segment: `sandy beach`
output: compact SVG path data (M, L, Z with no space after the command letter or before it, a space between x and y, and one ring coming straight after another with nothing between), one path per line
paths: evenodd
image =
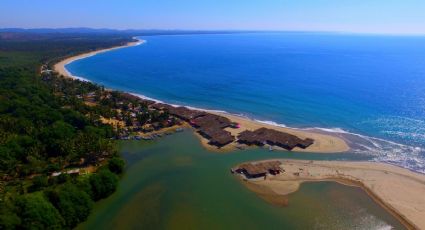
M334 153L345 152L350 149L347 143L342 139L338 137L330 135L322 134L283 127L262 123L251 119L225 113L210 111L206 111L209 113L216 114L228 118L232 121L240 124L240 129L225 129L228 131L234 136L236 136L243 131L248 130L253 130L264 127L292 134L301 138L302 139L309 138L314 139L314 144L305 149L300 148L296 148L292 151L323 153ZM67 58L55 64L53 68L60 74L66 77L75 78L79 78L69 73L65 67L68 64L74 61L92 56L101 53L127 47L139 45L144 43L144 40L138 40L140 41L130 42L125 45L108 48L85 53ZM237 148L238 144L234 142L221 148L209 145L207 140L200 135L196 135L200 138L201 143L204 147L212 151L221 152L226 152L235 150ZM285 150L278 147L274 147L275 150Z
M74 61L92 56L93 56L97 54L114 50L127 47L136 46L144 43L146 41L142 40L137 40L139 41L130 42L124 45L120 46L111 47L111 48L97 50L70 57L60 61L53 66L53 69L61 75L68 77L74 78L76 77L69 73L65 67L68 64Z
M266 179L246 180L242 181L249 189L255 192L261 197L267 201L279 205L285 205L288 201L285 197L289 194L295 192L303 182L326 181L333 181L352 186L357 186L363 188L376 202L380 204L402 222L408 229L425 229L425 175L417 173L398 167L382 163L366 162L317 161L289 160L281 160L281 167L285 172L275 176L268 175Z
M344 140L340 138L335 136L317 133L305 131L284 127L268 124L263 123L247 118L220 112L212 112L208 111L211 113L225 117L226 117L232 121L240 124L240 128L236 129L228 128L227 131L231 132L232 135L236 136L240 133L246 130L255 130L259 128L264 127L291 134L297 136L302 139L310 138L314 140L314 144L305 149L300 148L296 147L293 151L302 152L327 153L334 153L345 152L350 149L348 145ZM228 146L224 149L230 150L236 148L237 144L233 143ZM273 149L278 150L285 150L278 147L273 147Z
M276 176L268 176L266 180L244 181L243 183L251 190L267 201L282 206L287 205L287 195L297 191L303 182L332 181L348 185L361 187L376 201L401 221L408 229L425 229L425 179L425 175L387 164L367 162L308 161L284 160L280 166L286 171ZM255 130L263 127L291 134L303 139L309 138L314 139L314 144L304 149L296 148L292 151L319 153L337 153L349 151L350 147L344 139L333 135L267 124L247 118L222 112L206 111L210 113L225 117L239 124L240 128L225 128L234 136L238 136L238 134L246 130ZM138 45L145 41L138 41L119 46L90 52L67 58L54 65L54 70L67 77L76 78L66 70L65 65L73 61L116 49ZM219 152L226 152L234 150L242 146L235 142L220 148L209 145L208 140L197 134L203 146L209 150ZM273 150L285 150L274 146ZM107 123L112 121L104 121Z

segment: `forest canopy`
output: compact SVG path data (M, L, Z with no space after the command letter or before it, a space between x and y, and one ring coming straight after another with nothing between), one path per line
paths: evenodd
M0 229L69 229L86 220L95 201L105 198L114 192L118 183L118 174L123 172L124 162L118 155L112 138L115 134L112 127L99 121L100 113L108 113L108 108L92 107L85 105L78 95L85 91L99 90L103 88L91 83L66 79L56 74L40 76L41 67L50 65L65 57L83 52L124 44L132 40L130 34L34 34L5 32L0 34ZM82 168L89 165L97 166L95 171L87 170L85 174L79 173Z

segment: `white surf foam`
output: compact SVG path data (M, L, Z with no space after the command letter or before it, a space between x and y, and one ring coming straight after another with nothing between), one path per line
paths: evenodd
M403 167L418 172L425 173L425 154L421 158L420 154L423 154L425 150L419 147L411 146L406 145L383 139L350 132L338 127L332 128L315 127L309 128L297 128L289 127L283 124L272 121L255 119L243 114L235 114L222 110L216 110L199 108L197 107L174 104L166 103L172 106L176 107L183 106L190 109L208 112L223 113L232 115L255 121L263 124L308 131L318 131L325 133L337 135L347 139L348 141L353 139L353 137L357 139L356 143L350 143L354 147L350 150L354 153L372 156L372 161L380 162L384 162ZM129 93L140 98L157 102L158 103L165 103L166 102L137 93ZM92 55L88 55L77 59L71 60L70 62L66 63L64 67L74 61L79 60L97 55L97 54L109 51L109 49ZM90 81L83 77L72 75L65 67L65 71L72 77L82 81ZM134 45L137 46L146 43L147 41L135 37L134 39L140 40ZM404 135L400 133L399 135Z
M425 149L417 146L411 146L380 138L368 136L350 132L339 128L325 128L315 127L313 128L308 128L302 129L311 131L318 130L322 132L338 135L350 142L351 152L372 157L371 161L387 163L405 168L416 172L425 173Z
M365 140L369 141L369 142L377 147L379 147L379 144L375 141L384 142L393 145L401 147L408 147L414 149L418 149L416 150L422 151L422 149L423 148L410 146L398 143L388 140L380 138L372 137L355 133L350 132L345 130L341 128L328 128L315 127L311 128L304 128L300 130L308 130L310 131L319 130L327 132L332 133L346 134L356 136Z
M350 132L338 127L334 128L324 128L320 127L306 128L294 128L272 121L255 119L243 114L235 114L222 110L216 110L204 109L196 107L166 103L170 105L176 107L182 106L190 109L208 112L224 113L255 121L260 123L275 126L307 131L318 131L327 134L340 136L348 141L351 148L351 152L372 157L371 161L388 163L394 165L406 168L416 172L425 173L425 158L420 156L425 150L419 147L411 146L398 143L380 138L373 137ZM140 97L140 98L154 101L158 103L165 103L166 102L139 94L131 93L133 95Z
M231 114L223 110L217 110L209 109L205 109L191 106L177 105L173 105L176 106L181 106L185 107L189 109L201 111L216 113L220 113Z
M284 124L278 123L273 121L261 120L254 119L254 121L258 122L263 124L270 125L278 127L280 127L289 128Z
M91 82L91 81L83 77L72 74L66 67L68 65L76 61L84 59L95 56L102 53L108 52L113 50L122 49L130 47L137 46L147 43L147 41L145 40L140 39L136 37L131 38L138 41L133 45L129 46L115 47L116 48L102 50L95 53L89 54L70 60L63 65L64 70L69 77L77 79L82 81Z
M311 128L303 128L300 130L319 130L331 133L350 133L346 131L341 128L325 128L317 127L313 127Z
M134 96L141 98L141 99L153 101L157 103L164 103L163 101L149 97L141 94L133 93L130 92L128 93Z

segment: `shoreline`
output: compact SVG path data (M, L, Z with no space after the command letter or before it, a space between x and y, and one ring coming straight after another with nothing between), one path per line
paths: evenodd
M136 46L143 44L147 41L139 39L135 37L133 37L133 39L138 41L132 41L127 43L123 45L111 47L109 48L96 50L85 53L79 54L74 56L68 57L54 64L53 69L54 70L65 77L67 77L84 81L88 81L88 80L81 77L75 76L70 73L66 68L65 66L75 61L86 58L94 56L98 54L110 51L129 47Z
M310 182L331 181L351 186L360 187L374 200L403 223L407 228L412 229L420 227L425 228L425 223L416 224L419 220L412 221L409 217L410 213L406 216L400 209L395 208L393 204L379 194L376 193L376 189L361 181L368 178L357 178L358 180L343 177L338 173L331 177L320 177L320 173L317 178L303 178L287 179L277 176L270 180L266 180L266 183L260 184L264 188L259 188L269 193L273 193L279 197L285 196L289 194L297 191L302 183ZM227 113L224 111L216 111L187 107L191 109L204 111L213 114L219 115L241 124L241 129L225 129L235 135L245 130L253 130L260 127L265 127L292 134L304 138L313 138L316 142L306 149L297 148L292 151L299 152L326 153L337 153L349 151L350 147L344 139L333 135L320 133L312 131L286 127L270 124L237 115ZM134 42L130 42L124 45L110 48L93 51L66 58L58 63L54 64L53 69L65 77L87 81L86 79L74 76L64 67L74 61L93 56L97 54L123 48L140 45L147 41L139 40ZM325 168L338 169L347 164L363 164L371 166L362 169L363 171L376 170L384 174L393 173L391 170L384 170L379 167L394 167L401 171L405 170L415 175L415 173L406 169L384 163L366 162L322 162L327 163L335 163L328 166L318 164ZM207 140L196 133L201 140L202 145L209 150L222 152L236 150L238 144L234 143L219 149L207 144ZM281 190L273 188L279 185L274 182L288 182L293 185L291 190L286 193ZM301 162L300 167L306 164L315 164L317 161L303 161L287 160L282 163L293 162ZM160 101L137 94L130 93L143 99ZM396 183L405 183L402 177L401 181L392 179ZM421 214L425 215L425 202L423 208ZM403 195L402 191L394 195ZM274 147L275 150L284 150L279 148ZM425 180L420 180L425 186ZM399 186L400 191L404 186Z
M235 129L227 128L226 130L230 132L231 134L236 136L240 133L246 130L253 130L264 127L291 134L303 139L309 138L314 139L314 143L310 146L305 149L296 147L291 151L298 152L303 152L326 153L339 153L346 152L350 150L350 148L346 142L341 138L334 136L326 134L315 133L315 132L299 130L294 128L284 127L276 125L263 123L263 122L240 116L222 112L208 111L210 113L225 117L232 121L240 124L240 129ZM279 150L284 151L284 149L279 147L274 146L272 150Z
M284 172L275 176L267 176L267 179L251 180L244 179L242 182L248 189L256 193L260 197L270 203L277 205L287 204L286 196L297 191L303 183L330 181L350 186L358 187L365 191L372 199L390 213L409 229L425 229L425 219L421 218L425 215L425 182L425 175L418 173L396 166L383 163L369 162L330 161L286 160L279 160Z
M292 134L301 138L310 138L314 139L314 144L305 149L300 148L296 148L292 151L299 152L326 153L340 153L349 151L350 147L345 140L337 136L309 131L299 130L294 128L282 127L277 125L267 124L256 120L227 113L225 111L209 110L184 106L194 110L204 111L213 114L225 117L233 121L241 124L241 129L225 129L231 133L231 134L236 136L244 130L253 130L259 128L264 127L287 133ZM124 45L92 51L74 56L66 58L53 65L53 70L54 70L65 77L86 81L86 79L73 75L66 69L66 65L71 63L74 61L90 57L101 53L123 48L141 45L147 41L135 38L138 41L130 42ZM199 135L197 135L200 139L202 145L209 150L217 152L226 152L238 149L238 143L233 143L229 144L221 148L217 148L208 144L206 140ZM129 93L140 98L162 103L161 101L138 94ZM282 148L276 147L272 149L277 150L287 151ZM164 103L173 106L178 106L172 104Z

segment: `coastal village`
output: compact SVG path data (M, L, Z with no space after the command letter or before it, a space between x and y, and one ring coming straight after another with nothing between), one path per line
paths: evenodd
M151 140L186 129L190 129L197 133L208 146L219 150L230 146L242 149L251 146L266 147L270 150L279 149L290 150L313 149L314 145L323 146L325 142L316 136L309 136L297 135L301 132L287 132L265 125L257 125L254 129L235 121L240 121L224 114L187 108L182 106L176 106L145 99L129 93L108 90L93 83L72 79L65 76L61 76L46 65L41 68L42 79L51 83L55 95L64 100L77 100L78 102L68 103L77 106L80 102L87 110L85 115L102 124L109 124L115 132L112 139L123 140ZM404 170L391 166L373 165L380 170L370 169L373 163L351 163L331 162L266 160L241 164L231 169L231 173L240 176L247 186L259 185L255 191L262 197L264 191L272 197L279 195L286 195L297 190L303 181L334 181L360 187L367 191L376 201L389 210L406 225L414 229L418 226L423 226L422 219L424 199L418 199L424 191L423 182L423 175L412 176L408 170ZM83 165L87 165L83 158L81 163L64 171L53 172L50 177L57 177L64 174L74 175L88 172L88 170L81 170ZM101 165L106 156L98 155L96 165L89 166L94 168ZM403 192L391 193L405 187L411 188L407 196L403 196ZM395 177L399 177L397 184L393 182ZM410 210L407 206L415 207L415 211ZM381 199L390 197L386 202ZM330 143L334 145L333 138Z
M268 128L262 127L252 129L242 128L240 124L231 120L227 117L205 111L191 109L181 106L176 106L145 99L129 93L110 90L92 83L64 76L52 69L49 64L41 65L40 72L43 81L48 82L52 88L54 94L63 100L65 104L82 107L87 116L103 124L110 125L115 133L112 139L121 140L153 140L186 129L190 129L197 133L205 147L211 150L220 151L224 148L231 150L235 148L244 149L250 146L268 147L271 151L274 147L290 151L297 147L303 149L307 148L315 142L310 138L302 139L294 135ZM62 174L85 174L91 172L100 167L108 156L102 154L92 159L81 158L79 162L74 162L70 169L52 172L51 177L56 177ZM275 173L279 172L275 166Z
M221 148L232 143L249 146L276 146L287 150L291 150L297 147L304 149L313 144L314 140L309 138L305 139L298 138L297 136L267 128L261 128L254 130L245 130L235 137L227 129L239 129L240 125L225 117L203 111L191 109L184 107L177 107L140 98L128 93L119 93L103 90L101 97L95 92L90 92L84 95L79 95L87 105L95 105L105 100L113 100L115 103L114 110L114 115L108 118L102 118L103 122L113 125L118 133L117 139L126 140L132 139L137 140L149 140L176 132L182 131L185 127L191 127L201 136L208 140L208 144L217 148Z
M34 69L40 76L26 70L27 67L4 69L5 76L3 98L4 115L2 119L2 171L0 184L1 202L0 219L8 221L18 229L32 228L41 222L45 227L73 229L88 217L94 203L109 196L120 187L120 191L116 196L121 201L131 200L128 210L137 214L129 219L125 208L116 209L126 217L122 220L128 225L137 222L139 227L146 212L155 214L156 210L150 207L152 203L151 194L158 194L169 187L177 200L181 194L202 193L200 188L205 189L205 199L211 199L211 188L204 183L220 185L229 178L229 173L217 175L216 171L228 171L228 164L217 164L209 158L200 160L190 155L172 155L167 153L186 154L184 150L180 150L175 141L156 146L152 141L167 135L186 130L195 134L207 149L219 152L256 147L271 151L278 150L323 153L345 152L350 148L343 137L316 130L289 128L265 122L256 121L230 114L172 105L148 99L129 93L107 89L94 83L74 78L43 61L48 59L43 52L43 58ZM387 163L332 160L328 161L281 159L265 159L270 156L291 158L291 154L268 154L259 150L255 158L262 160L241 163L231 168L230 173L259 198L277 206L285 206L289 204L288 194L294 193L306 182L339 183L360 188L408 229L425 229L425 175ZM142 170L126 170L126 160L132 167L147 157L121 158L116 140L123 140L123 144L135 144L141 141L143 149L145 143L151 143L146 154L155 154L158 158L142 164ZM243 213L246 209L234 201L233 197L244 197L240 189L230 189L231 193L218 186L212 186L227 199L219 210L227 209L232 201L238 209L233 210L229 208L228 213ZM184 166L190 174L207 180L187 186L177 186L185 189L177 190L173 183L168 185L168 181L195 181L186 175L172 173L177 166L179 171ZM138 42L127 43L123 40L111 49L134 45ZM157 176L150 172L158 172L159 176L167 175L157 188ZM67 221L56 225L45 220L51 219ZM362 200L348 192L348 196L355 203ZM102 50L88 45L94 51L83 55L89 56ZM237 202L250 202L255 196L249 196ZM186 151L193 155L206 152L196 148L198 152ZM127 172L121 186L117 181ZM254 207L250 216L258 216ZM306 198L305 203L318 205ZM210 167L201 167L204 160ZM211 171L196 171L200 168L206 168ZM214 180L209 181L208 175L214 175ZM122 192L129 187L133 192ZM69 47L66 41L61 47ZM135 203L139 212L134 212ZM182 214L174 218L181 220ZM161 206L161 210L171 206ZM334 193L325 191L329 196ZM28 219L28 213L34 216ZM22 61L22 66L29 65ZM319 200L323 198L319 192ZM61 63L67 63L65 58ZM175 213L180 214L180 208Z
M294 135L268 128L263 127L253 130L242 130L233 136L231 130L241 129L240 125L226 117L204 111L192 109L181 106L174 106L167 104L141 98L129 93L107 90L102 87L97 86L76 94L77 98L83 100L84 104L91 107L100 106L107 107L112 110L102 113L100 119L103 123L112 125L117 134L115 139L124 140L151 140L175 132L179 132L186 128L193 128L198 135L205 139L208 145L216 149L220 149L231 144L233 144L242 150L246 146L268 146L271 151L273 146L290 151L297 147L303 149L307 148L315 142L310 138L302 139ZM42 66L41 73L44 77L50 76L53 71L46 66ZM87 81L82 84L92 84Z

